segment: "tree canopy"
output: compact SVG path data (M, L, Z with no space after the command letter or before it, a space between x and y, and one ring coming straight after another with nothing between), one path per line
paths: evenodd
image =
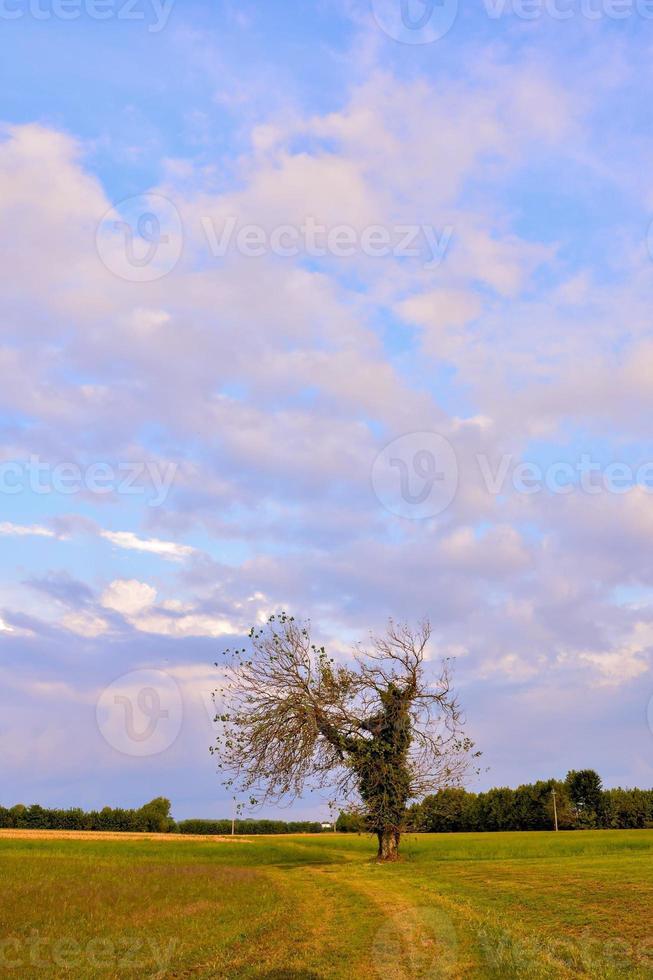
M363 813L366 828L378 835L380 859L396 858L408 803L439 788L459 784L475 756L471 740L464 734L462 713L452 687L449 660L442 661L436 666L426 658L431 629L428 620L413 628L390 621L383 636L371 636L369 645L356 647L349 663L338 663L312 641L309 624L284 613L271 617L264 626L251 628L246 647L225 651L224 684L215 694L221 731L212 749L225 776L225 785L264 803L294 799L308 789L330 789L338 800L355 800Z

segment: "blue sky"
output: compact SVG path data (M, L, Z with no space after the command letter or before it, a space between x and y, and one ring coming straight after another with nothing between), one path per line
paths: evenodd
M647 721L653 640L653 448L649 428L653 342L651 330L651 22L645 3L580 2L404 4L396 0L323 0L313 3L106 3L101 21L91 0L61 4L10 0L1 7L0 209L4 226L0 377L0 742L4 804L135 805L163 792L179 817L223 815L229 807L208 751L219 650L280 606L311 619L315 636L340 658L387 619L432 618L434 655L454 656L460 697L487 768L476 785L515 784L589 765L611 785L651 785L653 736ZM146 687L162 712L153 741L130 739L123 706L131 702L136 733L148 727ZM293 813L324 816L327 802L308 798Z

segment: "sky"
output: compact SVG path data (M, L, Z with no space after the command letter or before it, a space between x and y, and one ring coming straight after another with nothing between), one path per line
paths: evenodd
M453 657L455 684L483 764L471 790L562 776L571 768L596 767L607 785L653 785L653 469L652 190L653 3L643 0L276 0L1 0L0 216L3 223L0 366L0 803L131 807L165 794L179 818L226 816L232 807L209 752L219 653L279 608L311 620L314 638L341 659L388 620L432 620L431 660ZM266 816L327 817L326 798L309 797L286 809L267 807Z

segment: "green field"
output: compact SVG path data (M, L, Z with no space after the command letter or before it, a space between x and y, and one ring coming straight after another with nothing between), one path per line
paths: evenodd
M414 835L404 838L402 863L382 866L370 860L375 848L370 838L339 835L252 838L239 842L208 840L26 839L0 835L0 975L19 977L263 977L268 978L555 977L653 977L653 831L598 831L566 833Z

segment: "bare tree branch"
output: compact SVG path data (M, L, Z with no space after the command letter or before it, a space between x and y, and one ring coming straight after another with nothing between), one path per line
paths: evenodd
M363 808L369 829L378 834L381 857L395 857L407 803L443 786L459 785L474 758L472 742L464 735L462 713L451 685L450 661L443 661L435 678L429 681L426 654L432 629L426 620L415 629L389 621L385 635L371 637L369 648L357 647L351 667L337 663L311 641L309 625L282 613L262 627L251 629L247 648L225 651L225 684L213 697L222 708L216 719L223 727L213 751L227 777L226 783L262 802L296 798L307 789L334 786L341 799L356 803Z

